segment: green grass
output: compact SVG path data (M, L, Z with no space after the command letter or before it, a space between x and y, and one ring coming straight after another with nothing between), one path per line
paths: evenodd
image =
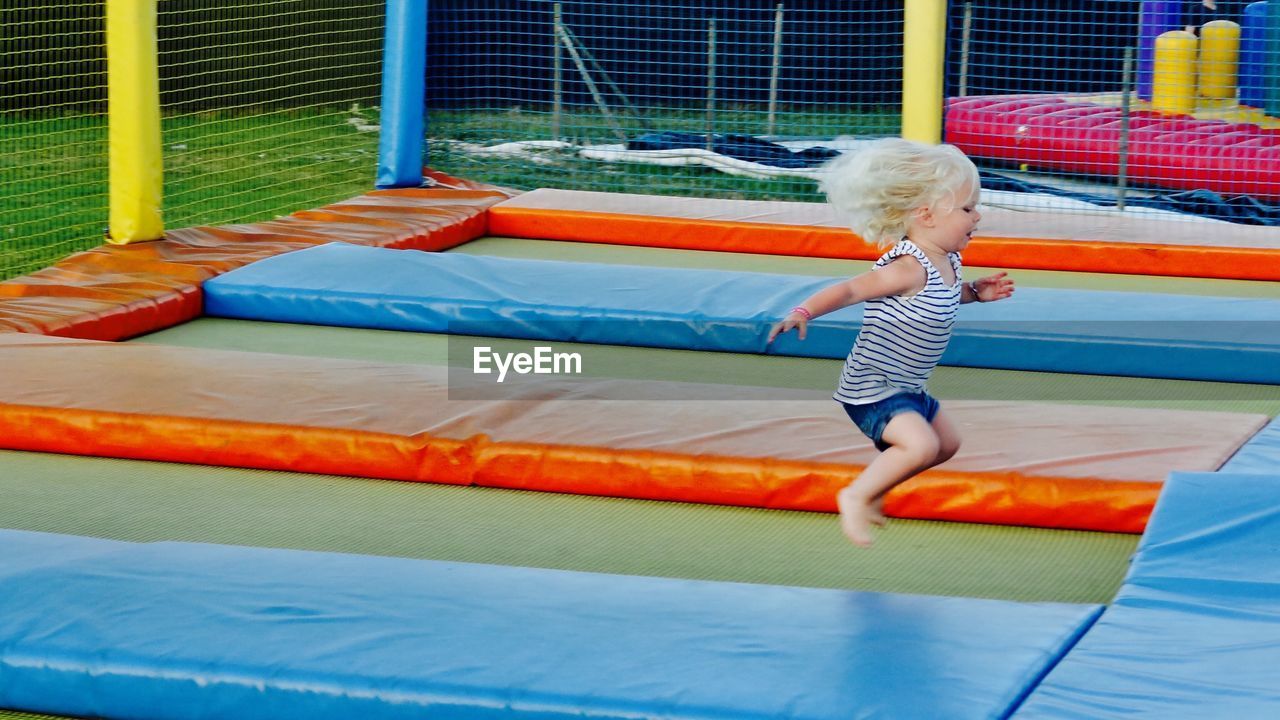
M544 162L535 165L515 162L511 158L473 155L459 149L439 144L432 147L431 166L454 176L522 190L546 187L575 190L738 199L781 199L819 203L822 198L812 181L797 178L766 180L730 176L706 167L682 167L676 168L641 164L605 163L578 157L572 151L539 153Z
M311 107L287 110L255 109L166 115L161 126L164 161L164 224L169 228L261 221L352 197L373 188L378 132L358 129L378 123L376 110L352 107ZM105 114L90 112L78 114L0 113L0 280L24 274L101 243L108 221L108 140ZM578 157L571 151L550 151L531 161L475 154L471 148L518 140L545 140L554 137L553 117L546 109L514 107L496 110L431 112L428 121L431 166L460 177L522 189L541 187L708 197L820 201L813 182L801 179L760 180L730 176L707 168L603 163ZM784 110L773 130L780 136L884 135L897 133L900 119L895 111L831 109ZM594 108L575 108L561 117L560 136L578 145L619 143L611 124ZM720 108L715 115L714 132L760 134L768 131L767 113L757 108ZM664 130L706 132L706 111L695 108L645 109L648 126ZM630 116L619 119L628 136L646 132L640 121Z
M379 122L375 110L352 107L312 107L287 110L254 109L166 115L163 121L164 185L164 224L168 228L261 221L351 197L372 189L379 134L365 129ZM108 139L104 113L56 114L0 113L0 280L42 268L69 254L99 245L108 222ZM460 177L522 189L541 187L710 197L820 201L813 182L802 179L761 180L731 176L706 168L603 163L578 157L572 150L544 152L535 161L477 154L473 147L522 140L547 140L555 135L553 115L546 110L512 107L495 111L433 111L427 119L431 166ZM780 112L774 130L780 137L896 134L900 121L896 111L827 109L795 111ZM611 124L595 108L576 108L561 117L560 136L579 146L620 142ZM722 108L715 113L714 132L760 134L768 131L767 113L757 108ZM647 125L664 130L706 132L706 111L695 108L646 109ZM631 138L646 131L636 117L618 118Z
M63 255L101 242L107 216L107 133L104 116L88 114L69 114L58 116L29 116L4 113L0 115L0 279L39 268Z
M717 109L713 121L713 132L790 137L813 137L824 138L842 135L896 135L900 129L900 116L897 109L818 108L807 110L784 108L777 113L778 121L770 133L766 109L747 106ZM428 136L487 144L517 140L553 138L554 117L551 108L515 106L486 110L433 110L428 113ZM645 132L647 126L655 130L703 133L707 131L707 116L704 109L689 107L641 108L642 117L612 109L618 125L630 138ZM581 144L620 142L611 123L594 107L565 108L561 118L559 137Z
M163 121L165 224L167 228L260 221L351 197L372 189L378 133L359 130L349 119L377 123L367 112L347 107L289 109L168 115ZM36 117L0 113L0 280L39 269L69 254L99 245L108 222L107 128L105 115L89 114Z
M366 113L346 108L307 109L252 115L218 112L184 115L167 119L163 136L166 171L165 220L170 227L236 222L250 222L330 203L369 191L373 187L378 134L372 131L362 132L347 120L370 121Z
M514 106L500 111L432 111L428 118L428 135L431 139L431 166L453 175L519 189L549 188L742 199L770 199L821 202L815 183L806 179L780 179L764 180L731 176L703 166L677 167L602 162L578 157L574 149L538 151L536 160L522 161L511 157L477 154L474 147L509 142L561 139L576 146L622 143L613 124L592 106L563 113L557 134L553 115L548 109ZM828 138L845 135L896 135L900 129L900 117L896 110L851 110L838 108L781 112L771 134L766 111L759 108L719 108L714 117L713 132L790 137ZM644 108L646 126L658 130L704 133L708 130L705 110L694 108ZM626 136L633 138L648 131L637 117L614 109L617 125Z

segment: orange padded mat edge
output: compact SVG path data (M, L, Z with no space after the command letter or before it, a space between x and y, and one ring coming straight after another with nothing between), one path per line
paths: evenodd
M625 194L610 198L604 210L588 209L592 196L604 194L540 190L515 200L490 208L489 232L501 236L699 250L865 260L875 260L882 252L845 228L834 225L821 205L741 201L738 212L724 211L730 201L715 201L711 210L704 211L688 198L673 198L665 205L645 196L628 210ZM1116 241L1084 237L1056 239L992 233L986 220L964 253L967 264L1007 268L1280 281L1280 247L1175 243L1165 244L1156 239L1141 241ZM1214 232L1211 224L1203 232Z
M165 328L200 316L202 305L201 283L208 278L264 258L318 244L340 241L381 247L441 250L486 234L486 208L509 196L505 192L483 189L408 189L377 191L321 208L303 211L275 220L243 225L203 226L169 231L163 240L119 246L106 245L70 256L55 265L0 284L0 332L15 331L97 340L118 340Z
M858 466L758 458L736 458L583 446L491 441L485 434L459 440L423 434L407 436L356 430L0 404L0 443L7 449L364 477L655 500L835 513L835 494L862 468ZM1128 533L1142 533L1160 490L1161 483L952 471L935 469L896 488L886 499L885 511L894 517Z

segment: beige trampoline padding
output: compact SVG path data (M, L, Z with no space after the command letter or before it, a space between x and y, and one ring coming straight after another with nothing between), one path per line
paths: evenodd
M137 344L124 345L12 334L0 336L0 402L18 406L282 425L464 440L483 434L493 441L806 462L864 465L877 454L835 403L817 393L804 400L778 400L776 390L678 382L564 378L484 388L449 384L448 368ZM961 452L944 467L951 471L1158 482L1170 471L1213 471L1268 420L1260 414L1092 407L1010 402L954 401L945 408L965 437ZM449 399L453 393L484 394L485 399Z

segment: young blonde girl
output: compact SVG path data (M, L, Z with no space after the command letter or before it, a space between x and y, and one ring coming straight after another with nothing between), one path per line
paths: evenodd
M769 341L794 329L803 341L809 320L852 304L865 303L863 325L845 364L834 398L881 452L852 483L837 494L842 531L855 545L869 547L874 540L869 526L883 524L883 495L901 482L952 457L961 445L957 430L924 385L948 344L958 305L970 302L990 302L1010 297L1015 285L1003 272L964 283L960 255L978 225L979 178L975 165L955 147L925 145L896 138L870 142L865 149L838 158L827 168L823 187L829 201L861 237L888 249L870 271L822 289L796 307L770 329Z

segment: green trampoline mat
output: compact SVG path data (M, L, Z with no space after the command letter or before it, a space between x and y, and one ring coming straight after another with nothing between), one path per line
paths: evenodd
M140 541L175 540L369 554L610 573L1032 601L1108 602L1119 586L1138 536L893 519L870 552L851 547L840 532L834 515L503 490L73 456L0 451L0 527Z

